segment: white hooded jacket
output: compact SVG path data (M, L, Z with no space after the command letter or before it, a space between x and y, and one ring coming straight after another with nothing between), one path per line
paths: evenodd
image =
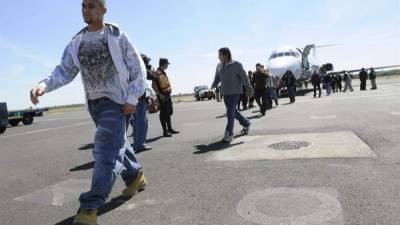
M118 74L122 91L127 104L137 105L138 99L145 93L145 86L146 68L139 52L130 42L126 34L120 31L120 29L115 25L109 24L105 24L106 29L108 29L108 41L109 49L113 62ZM61 62L53 71L51 75L38 84L45 89L45 94L59 88L71 82L81 70L81 66L78 57L78 52L84 33L88 31L86 27L79 32L65 48Z

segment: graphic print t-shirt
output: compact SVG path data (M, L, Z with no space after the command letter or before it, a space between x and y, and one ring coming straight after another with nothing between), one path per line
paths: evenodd
M124 104L123 99L123 95L117 71L114 65L109 49L107 31L104 29L94 32L86 32L80 45L78 55L81 66L81 72L88 100L93 100L104 97L108 97L115 102L120 104Z

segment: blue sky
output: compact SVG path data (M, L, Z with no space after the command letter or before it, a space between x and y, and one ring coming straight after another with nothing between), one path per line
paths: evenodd
M116 23L129 35L138 49L151 57L155 66L159 57L168 57L172 63L169 72L173 85L174 93L185 93L192 92L194 85L211 84L217 62L217 51L220 47L227 46L231 48L235 59L242 62L248 70L252 70L257 62L266 63L271 51L285 44L303 48L307 44L341 44L337 47L318 49L315 61L323 63L330 62L338 69L400 64L400 0L372 0L303 1L237 0L120 0L116 1L108 0L108 10L106 21ZM81 16L81 0L58 1L50 0L39 0L35 1L3 1L0 10L0 101L6 101L11 110L30 107L29 91L35 84L49 74L59 61L64 48L71 39L84 25ZM79 103L84 103L84 98L81 80L78 76L73 83L43 97L39 107Z

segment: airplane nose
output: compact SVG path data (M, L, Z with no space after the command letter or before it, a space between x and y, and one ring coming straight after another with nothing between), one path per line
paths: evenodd
M268 62L267 67L267 68L272 76L275 76L282 77L284 73L290 70L293 72L297 72L297 71L299 68L299 62L296 60L294 60L286 58L279 58L275 59L272 59Z

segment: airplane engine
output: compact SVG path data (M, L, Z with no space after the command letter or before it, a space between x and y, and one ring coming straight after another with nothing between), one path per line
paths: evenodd
M321 66L322 67L326 70L324 71L333 71L334 68L332 63L327 63Z

